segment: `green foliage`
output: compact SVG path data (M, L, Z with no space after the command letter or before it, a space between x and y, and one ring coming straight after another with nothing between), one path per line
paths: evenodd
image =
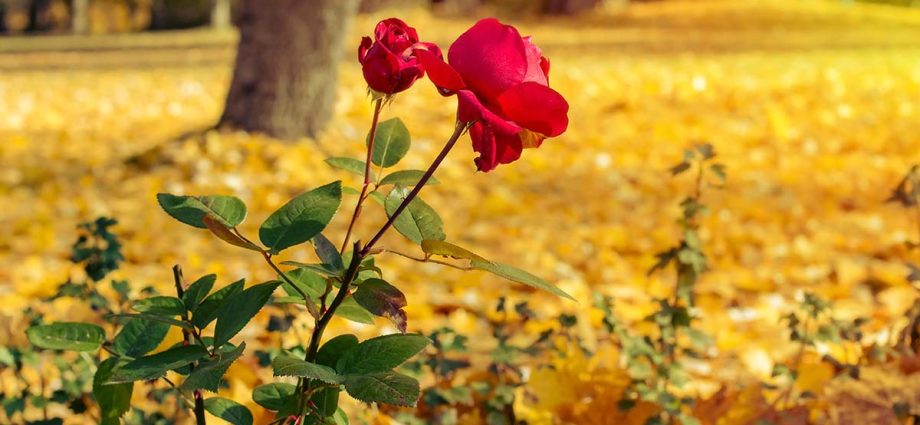
M431 176L448 151L444 150L427 170L398 170L380 179L370 171L370 162L381 170L396 165L411 149L411 136L400 118L374 123L366 161L341 157L326 159L329 166L365 177L361 189L343 188L340 180L311 190L288 201L265 219L259 228L258 245L236 228L246 218L247 206L234 196L188 196L159 193L156 199L165 212L182 223L209 231L217 238L232 245L259 253L279 279L245 288L242 279L215 291L216 275L206 275L186 286L179 266L173 267L176 295L161 295L151 288L142 290L138 301L127 282L111 283L120 302L111 304L91 282L63 284L56 296L83 297L115 327L115 337L108 343L103 329L95 325L66 323L31 327L27 333L34 346L92 352L104 348L110 356L104 363L97 357L84 357L91 367L98 366L93 387L104 424L116 424L124 416L126 423L168 423L163 415L130 408L130 399L135 381L167 382L170 388L153 388L148 396L161 404L169 393L181 398L202 418L205 410L234 425L253 423L254 417L241 403L219 397L203 398L203 391L217 392L223 384L224 373L243 355L246 345L229 343L263 308L282 308L283 314L272 312L268 327L270 332L286 332L304 307L314 320L312 333L303 346L272 349L255 353L262 367L271 364L275 376L298 378L296 385L278 382L257 387L253 392L253 401L277 413L277 422L290 420L305 424L348 424L347 418L338 406L342 391L363 402L414 407L422 394L417 379L395 370L430 345L428 337L407 333L407 299L400 289L383 279L384 273L375 263L375 255L390 251L374 246L391 227L423 247L425 258L406 257L419 261L453 265L431 258L435 255L469 262L469 266L456 268L481 270L571 299L569 295L525 270L487 260L463 248L444 242L443 221L434 209L417 196L422 184L437 183ZM115 220L102 219L84 228L86 234L74 246L74 261L84 262L89 277L97 282L122 262L118 240L107 230ZM502 381L495 385L432 391L430 398L454 402L471 402L474 392L489 398L488 417L509 420L502 412L513 406L515 383ZM326 326L336 316L371 325L375 315L389 319L401 333L376 337L360 342L354 335L341 335L320 346ZM526 347L512 345L503 324L494 332L499 344L493 355L493 367L512 370L516 383L524 374L513 365L516 356L540 351L552 332L542 333L538 341ZM360 195L343 242L338 245L322 234L340 208L343 190ZM352 234L367 197L380 203L389 220L365 242ZM281 262L293 269L281 270L274 259L281 251L310 241L318 262ZM445 376L469 365L464 360L432 359L432 369ZM183 340L165 351L149 354L161 344L172 325L181 329ZM514 311L526 321L535 314L521 302ZM3 403L6 411L19 410L25 396ZM466 127L459 124L446 147L451 148ZM575 316L559 318L563 329L576 325ZM185 377L178 384L167 378L168 371ZM269 303L278 286L288 294ZM395 185L386 197L377 189L387 185ZM378 98L374 120L378 119L383 100ZM436 340L438 353L447 349L443 340ZM463 338L454 334L452 344L463 346ZM32 403L37 406L47 401L38 396ZM215 321L213 335L204 334ZM436 332L432 337L448 338Z
M133 319L140 319L162 323L188 330L192 330L193 326L185 321L177 320L170 317L144 313L122 313L118 314L110 314L103 317L106 319L115 322L119 322L124 319L128 320Z
M371 156L373 164L383 167L391 167L400 161L407 153L411 145L411 138L408 130L404 123L398 118L393 118L379 123L376 132L373 149ZM368 135L368 144L370 144L370 140Z
M343 271L345 267L342 256L336 248L334 244L321 234L317 234L312 240L315 252L324 265L337 272Z
M85 272L93 281L100 281L108 274L117 269L124 258L121 252L121 245L116 236L108 229L117 224L116 220L105 217L99 217L95 221L81 224L78 227L82 232L72 247L71 262L76 263L83 263Z
M443 230L443 222L435 210L422 200L416 196L393 222L397 231L419 245L423 240L444 240L446 236ZM385 206L388 216L392 216L411 191L407 188L397 186L390 193L385 202Z
M121 331L117 334L113 340L112 347L113 351L123 356L131 358L142 356L157 347L164 339L169 329L169 325L161 322L135 318L127 321Z
M272 365L275 376L292 376L306 378L330 384L337 384L342 383L343 378L336 374L336 371L330 367L308 362L300 359L283 355L280 355L273 360Z
M218 347L226 343L242 329L259 311L267 302L273 291L280 285L281 281L272 281L250 287L226 299L218 313L214 336L214 346Z
M191 322L196 328L204 328L218 317L219 310L225 300L235 295L243 290L245 281L241 279L207 296L193 311Z
M165 375L167 371L181 368L207 356L209 352L204 348L197 345L188 345L175 347L155 354L138 358L119 367L114 370L107 383L122 383L159 378Z
M470 262L472 267L479 270L487 271L503 278L529 286L547 291L561 297L575 301L575 299L565 292L546 281L530 273L506 264L489 261L485 261L478 259L474 259Z
M326 159L325 162L331 167L349 172L356 175L363 176L367 164L363 161L351 158L343 157L332 157ZM376 180L376 177L371 170L371 180Z
M405 311L403 310L407 303L405 296L398 288L381 279L371 278L362 282L354 294L354 298L358 304L374 315L384 317L390 320L401 332L405 333L407 326L407 316Z
M232 363L238 359L244 352L246 344L242 343L237 347L233 347L229 345L224 345L222 350L215 356L211 357L205 361L199 362L180 386L180 390L189 391L201 389L213 392L217 392L222 378Z
M366 324L373 324L373 314L357 303L353 297L349 297L344 300L335 313L335 315L357 323Z
M226 421L232 425L251 425L253 421L252 413L244 406L234 401L225 398L217 397L212 397L204 400L204 407L209 413Z
M674 266L676 277L673 297L657 300L659 308L644 320L654 325L657 336L635 335L614 316L612 298L595 295L595 307L604 312L604 327L615 336L621 347L621 359L631 379L625 398L620 403L621 409L630 409L638 400L657 404L660 410L645 423L652 424L665 424L675 422L686 424L699 424L698 420L688 414L692 399L680 396L680 391L687 382L684 361L685 357L698 357L712 345L711 338L693 327L694 288L701 275L707 270L708 264L699 235L699 216L708 212L702 199L703 191L707 184L707 175L712 174L718 181L718 187L725 183L726 175L724 165L712 162L717 155L710 144L701 144L684 152L684 160L670 169L673 176L696 169L694 190L680 203L682 215L678 222L682 230L682 238L675 246L657 254L658 262L650 269L649 274ZM690 343L689 347L682 343L686 338Z
M230 196L179 196L166 193L157 194L157 200L163 210L177 220L188 225L204 229L208 228L203 220L204 216L209 216L228 228L235 227L243 221L246 215L246 206L240 199Z
M466 249L444 241L438 240L425 240L421 242L421 246L424 252L429 255L435 255L459 259L486 261L484 258Z
M184 314L186 310L185 304L179 298L166 296L157 296L137 301L133 306L133 309L139 312L153 315L166 316L172 317Z
M86 323L64 322L58 322L53 324L34 326L28 329L26 333L29 340L33 345L47 349L81 351L97 351L105 340L105 332L101 327Z
M389 185L400 185L408 187L415 186L421 179L425 172L421 170L399 170L401 171L396 171L382 178L378 183L380 186ZM432 176L425 184L428 185L439 184L438 180Z
M345 378L345 388L349 395L363 402L375 402L391 404L401 406L414 407L420 394L419 383L411 377L391 371L368 374L350 375Z
M359 345L358 339L355 335L346 334L330 339L320 348L316 357L316 363L322 365L334 368L339 358L343 357L345 353Z
M341 182L337 181L299 195L274 212L264 221L259 230L260 241L273 253L277 253L285 249L308 241L322 231L328 224L337 211L341 202L342 193Z
M336 370L343 374L363 374L388 371L398 366L422 350L429 344L429 340L422 335L404 334L392 334L369 339L350 349L343 354L336 365Z
M190 312L194 312L202 301L212 289L215 283L217 278L216 274L208 274L198 279L190 285L184 292L182 296L182 301L186 309Z
M93 379L93 384L92 393L100 409L102 423L109 422L117 423L118 419L130 410L130 402L133 389L133 382L117 384L110 384L106 383L112 378L112 373L120 361L116 358L110 358L100 363Z
M287 404L292 400L295 394L295 386L287 383L272 383L258 386L253 390L252 399L254 402L267 409L277 411L284 409Z

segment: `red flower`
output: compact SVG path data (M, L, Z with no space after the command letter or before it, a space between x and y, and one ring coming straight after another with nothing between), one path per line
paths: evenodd
M436 58L441 56L440 49L432 43L420 43L416 30L397 18L389 18L378 23L374 31L375 41L368 37L363 37L358 52L358 59L361 64L364 77L370 88L375 91L390 95L406 90L419 78L425 74L414 53L418 50L430 51Z
M469 130L474 150L481 155L475 161L479 171L490 171L498 165L513 162L520 157L523 148L538 147L544 139L562 134L568 126L568 103L559 93L548 87L549 62L538 47L531 42L530 37L522 37L514 27L503 24L493 18L480 20L450 46L447 64L434 52L420 51L415 52L432 81L443 95L458 94L458 120L474 123Z

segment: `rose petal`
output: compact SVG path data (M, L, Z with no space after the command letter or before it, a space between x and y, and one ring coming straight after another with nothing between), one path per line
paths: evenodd
M442 95L446 96L450 95L459 90L466 88L463 80L457 72L440 58L440 54L436 55L429 50L425 49L417 49L414 53L418 59L429 78L439 90Z
M506 135L514 135L521 131L520 126L498 115L481 102L473 92L469 90L461 90L457 92L458 100L458 120L465 122L480 122L489 127L494 131Z
M358 58L359 62L363 62L368 50L369 50L373 43L370 37L362 37L361 42L359 46L358 53Z
M525 128L549 137L557 136L566 130L568 123L567 114L569 107L565 99L556 91L548 87L532 82L525 82L502 93L498 98L498 102L501 108L501 114L510 120Z
M505 25L493 18L481 20L458 38L451 46L448 53L448 62L460 75L465 83L479 95L488 99L522 82L528 68L526 59L524 43L515 27Z
M392 94L397 92L400 85L401 75L403 71L401 60L391 52L387 50L378 43L373 45L364 58L362 62L362 72L367 83L370 88L376 91L388 94Z
M527 62L527 70L523 80L525 82L529 81L538 83L545 86L548 85L548 75L541 65L544 59L542 55L542 51L536 45L532 43L530 35L523 38Z
M494 133L492 130L482 123L475 123L469 130L474 151L480 153L480 156L474 160L478 170L485 172L492 171L498 164L507 164L519 159L523 149L519 138L514 135L503 135Z

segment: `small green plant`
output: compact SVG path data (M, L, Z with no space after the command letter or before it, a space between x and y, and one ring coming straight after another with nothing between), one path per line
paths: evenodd
M913 215L917 233L916 240L908 240L906 244L909 251L915 251L920 253L920 164L912 166L895 188L888 200L901 206L907 210ZM920 299L918 299L907 313L908 325L900 333L896 346L897 350L904 353L920 353ZM907 280L920 294L920 259L916 264L911 262L907 263L908 271Z
M684 159L670 170L673 176L695 170L694 191L681 202L682 216L678 221L683 235L676 245L658 254L658 261L648 273L651 274L672 266L677 274L673 296L655 300L659 309L644 319L656 327L656 336L636 335L613 315L613 299L597 294L594 306L604 312L604 324L608 332L619 342L623 362L632 381L619 405L623 409L630 409L639 401L653 403L660 407L657 413L646 421L647 425L676 423L690 425L700 423L688 413L694 398L682 395L681 390L688 381L683 358L688 357L701 358L711 343L711 338L693 326L695 301L694 290L696 283L707 268L707 260L699 235L699 217L708 212L702 197L712 175L720 188L725 180L725 170L723 165L714 161L716 154L710 144L700 144L684 152Z
M774 366L772 376L788 383L772 405L780 409L791 408L790 402L794 392L794 383L799 374L803 358L807 350L818 351L818 343L834 343L839 344L845 341L861 345L863 334L861 328L867 321L861 318L850 321L834 318L833 303L822 298L811 292L804 292L794 311L783 317L789 333L789 339L800 345L791 363L779 363ZM835 376L846 375L858 380L860 373L861 354L857 359L837 359L826 353L821 359L835 368ZM798 395L796 400L815 396L806 392Z
M49 412L54 405L64 406L74 414L91 414L90 399L92 395L93 376L101 361L97 355L83 352L75 356L61 356L28 347L0 347L0 369L11 369L15 378L12 392L3 392L3 411L7 423L19 422L52 424L63 423L63 418L52 417ZM118 308L98 291L108 275L119 268L119 264L123 261L120 241L109 229L117 223L115 219L101 217L91 222L78 225L79 237L72 247L71 261L85 270L86 279L76 281L71 279L59 285L55 294L43 301L47 303L63 298L75 299L102 313L108 313ZM110 280L108 284L118 296L116 303L126 300L129 289L128 282L120 280ZM42 313L31 309L26 310L25 318L34 329L42 329ZM60 388L50 391L45 373L51 369L55 370L55 375L60 377ZM26 368L35 371L39 378L38 387L22 376ZM41 419L37 421L28 419L29 410L40 412Z
M494 346L488 354L490 361L485 367L472 367L466 336L458 334L450 328L441 328L428 335L433 344L415 361L409 363L405 366L416 373L434 376L434 382L422 391L422 408L412 414L406 413L396 416L402 423L423 424L431 423L443 425L455 424L463 416L475 412L483 423L490 425L512 425L518 423L514 409L517 390L527 382L527 367L538 365L542 355L553 349L553 337L572 339L566 332L576 323L573 316L563 314L558 319L559 329L550 328L540 333L535 339L522 341L516 337L527 323L537 319L537 313L530 309L525 301L509 305L506 297L501 297L495 308L497 318L483 317L492 331Z

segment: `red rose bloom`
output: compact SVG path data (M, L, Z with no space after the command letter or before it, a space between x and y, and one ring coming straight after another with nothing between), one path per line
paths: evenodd
M374 31L375 41L368 37L363 37L358 52L358 59L361 64L364 77L370 88L375 91L390 95L406 90L419 78L425 74L414 53L417 50L430 50L434 56L441 57L440 49L432 43L420 43L416 30L397 18L389 18L378 23Z
M518 160L524 147L538 147L544 139L562 134L568 126L568 103L559 93L548 87L549 62L538 47L531 42L530 37L522 37L514 27L503 24L493 18L480 20L449 47L447 64L435 52L421 51L415 52L432 81L444 96L458 94L458 120L475 123L469 129L474 150L481 155L474 161L480 171L490 171L500 164L506 164Z

